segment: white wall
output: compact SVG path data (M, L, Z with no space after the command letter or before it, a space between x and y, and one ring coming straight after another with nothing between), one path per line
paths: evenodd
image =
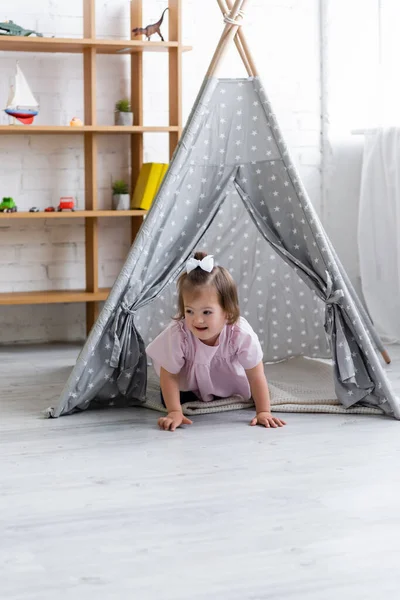
M319 211L321 196L320 21L319 0L252 0L247 11L247 35L263 81L272 101L285 136L312 200ZM0 292L84 287L84 223L76 220L59 224L53 221L0 223ZM82 140L79 136L4 136L0 141L0 196L14 196L21 211L35 205L41 208L56 203L60 195L75 195L83 208L84 191ZM67 124L72 116L83 116L82 57L73 55L0 54L0 96L5 104L17 57L41 106L37 124ZM65 305L0 307L0 343L13 342L84 339L84 305ZM185 119L189 112L221 32L222 20L216 0L184 0L183 21L184 41L195 48L184 57L183 101ZM82 37L82 0L12 0L3 16L21 25L39 30L47 36ZM112 123L114 102L129 91L127 58L103 56L98 58L98 123ZM111 286L129 249L129 229L119 218L101 221L100 286ZM167 56L145 55L145 124L168 124L166 64ZM110 181L128 175L128 142L118 136L103 136L99 143L99 207L110 207ZM129 3L125 0L102 0L97 3L97 33L98 37L129 38ZM168 160L166 135L150 134L145 136L145 160ZM145 0L145 23L158 19L166 0ZM244 72L234 48L228 58L223 75L240 75ZM5 114L0 112L0 124L8 123Z
M363 135L351 135L353 130L365 128L372 124L370 119L378 114L378 96L376 86L379 57L379 0L327 0L324 4L324 35L326 43L322 45L324 70L323 94L324 102L324 129L322 219L326 230L358 294L362 297L357 240L359 201L363 146Z

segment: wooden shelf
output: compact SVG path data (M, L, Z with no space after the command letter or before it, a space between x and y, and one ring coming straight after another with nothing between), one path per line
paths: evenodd
M43 304L93 302L103 301L107 299L110 289L108 288L103 288L95 292L88 292L84 290L46 291L20 292L0 293L0 305L20 305Z
M119 217L117 218L126 217L143 217L148 211L135 209L133 210L126 210L122 211L112 210L78 210L74 212L46 212L42 211L37 213L27 211L10 213L0 213L0 220L3 219L53 219L62 218L66 219L77 218L99 218L106 217L112 218Z
M174 41L159 42L157 41L129 40L113 40L89 38L49 38L29 37L7 36L0 36L0 51L32 52L65 53L82 53L87 49L95 49L97 54L125 54L147 52L167 52L178 47L178 42ZM181 46L181 51L189 51L193 48L189 46Z
M131 126L85 125L80 127L40 125L0 125L0 133L6 135L20 134L24 135L41 134L69 134L92 133L115 134L134 134L151 133L155 132L160 133L165 133L178 132L180 126Z
M192 49L182 43L181 13L183 0L168 0L168 36L171 42L147 41L137 38L131 40L97 39L95 26L96 0L82 0L83 14L83 35L81 39L73 38L8 37L0 35L0 51L16 52L81 54L83 66L83 106L82 121L86 124L80 127L72 127L68 125L0 125L0 138L6 146L8 135L82 135L83 142L85 190L84 209L73 212L32 212L0 213L0 224L10 226L14 220L29 219L83 219L85 232L85 282L83 290L0 293L0 305L48 304L53 303L86 303L86 328L88 334L99 315L101 301L106 300L110 290L99 288L100 260L99 256L100 230L100 218L124 218L130 220L130 239L133 244L147 211L137 210L119 211L98 209L99 202L98 175L99 168L98 161L99 137L104 134L129 134L130 150L130 189L134 190L144 159L144 133L167 133L169 138L169 154L172 158L182 132L182 53ZM129 55L131 79L130 99L134 118L134 126L97 125L97 73L100 63L96 59L98 54ZM168 59L168 95L169 117L167 126L144 126L143 62L145 52L166 52ZM143 0L131 0L129 30L143 23Z

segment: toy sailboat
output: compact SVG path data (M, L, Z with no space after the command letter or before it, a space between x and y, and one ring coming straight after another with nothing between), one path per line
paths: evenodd
M39 106L37 100L35 99L22 71L17 63L16 67L15 84L10 87L10 91L5 112L12 117L27 125L32 123L34 118L38 113Z

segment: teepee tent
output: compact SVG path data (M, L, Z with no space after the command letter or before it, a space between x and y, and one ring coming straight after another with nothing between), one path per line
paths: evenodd
M384 353L384 349L352 287L318 219L294 166L249 51L240 25L246 0L236 0L232 8L230 0L217 0L225 18L224 31L162 185L96 323L93 328L60 397L58 405L48 411L49 416L56 417L96 405L142 404L146 397L147 364L145 346L168 324L176 305L176 281L193 250L204 248L229 269L238 285L242 313L254 328L263 346L265 362L275 362L298 356L333 359L333 374L336 395L344 407L364 406L378 408L384 414L400 419L400 403L391 390L374 347ZM237 79L218 79L216 71L227 48L234 38L249 77Z

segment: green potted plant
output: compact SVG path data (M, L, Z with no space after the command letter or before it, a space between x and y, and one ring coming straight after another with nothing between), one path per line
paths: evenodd
M130 101L125 98L118 101L115 106L115 125L132 126L133 124L133 113L131 109Z
M114 210L129 210L130 206L130 197L128 185L125 181L121 180L117 180L112 183L112 188L113 194L112 198L113 202L112 202Z

